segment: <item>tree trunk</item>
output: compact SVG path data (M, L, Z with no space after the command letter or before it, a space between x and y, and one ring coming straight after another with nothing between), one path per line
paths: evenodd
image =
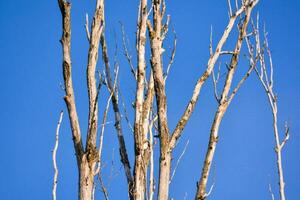
M90 166L90 165L85 154L82 158L79 170L79 200L91 200L93 199L93 195L94 177L94 171L93 173L94 166L96 164L92 164L93 166Z
M160 162L159 181L158 199L161 200L168 200L169 188L170 177L171 163L171 153L169 150L166 154L165 152L161 153Z

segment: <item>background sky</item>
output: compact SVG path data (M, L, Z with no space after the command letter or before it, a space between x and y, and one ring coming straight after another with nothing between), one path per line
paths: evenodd
M61 34L61 17L56 0L50 1L33 0L29 1L16 0L14 1L0 1L0 62L1 68L0 89L1 93L0 104L0 122L1 126L0 155L0 193L2 199L12 200L27 199L34 200L51 199L53 173L51 151L54 144L55 130L60 110L66 110L63 98L64 93L60 86L63 81L61 65L62 53L59 41ZM268 188L270 182L278 200L278 186L272 127L272 117L266 96L256 77L253 73L236 96L226 114L220 128L220 136L209 184L215 179L215 187L209 199L230 199L234 200L271 199ZM292 0L281 1L261 0L255 11L260 13L260 20L264 22L269 33L269 41L275 68L275 90L278 95L279 117L279 127L282 134L285 119L289 122L291 129L291 137L283 151L283 163L285 175L287 200L298 199L300 194L300 158L298 154L300 145L300 68L298 59L300 44L299 13L300 1ZM191 95L196 80L204 70L207 63L210 27L213 26L215 43L219 39L228 20L227 13L227 5L225 0L191 0L187 1L167 1L167 13L171 15L171 21L177 33L178 43L176 58L167 82L168 110L170 127L172 131ZM196 188L196 182L199 178L208 140L210 127L216 107L216 103L213 96L211 79L205 85L194 113L184 132L183 136L175 151L173 163L177 160L187 141L189 145L170 186L170 196L176 199L193 199ZM134 56L134 41L138 0L112 0L106 2L106 31L111 59L115 50L115 39L119 47L118 56L120 67L120 80L121 88L129 114L129 118L133 120L133 109L129 106L134 99L135 86L121 47L120 20L124 25L130 42L129 46ZM72 45L73 79L82 132L84 135L87 127L87 97L85 73L88 45L84 31L85 13L93 14L95 1L88 0L72 0ZM77 172L67 113L65 112L61 129L58 156L59 177L58 188L58 199L77 199ZM105 164L103 177L111 199L126 199L127 188L123 170L119 157L115 131L112 122L106 129L103 160ZM132 165L133 148L132 143L133 136L124 119L123 126ZM173 36L170 34L166 42L166 62L170 53L168 48ZM99 99L102 107L106 101L107 93ZM102 199L101 193L97 192L96 199ZM239 65L241 73L247 66ZM108 121L113 121L113 116L111 111ZM226 47L232 47L233 43L229 41ZM237 38L232 35L231 41ZM99 69L104 63L100 62Z

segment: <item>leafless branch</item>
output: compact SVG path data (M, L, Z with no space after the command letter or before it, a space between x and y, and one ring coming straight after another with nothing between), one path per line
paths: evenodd
M213 55L213 27L211 24L210 37L209 49L210 57L214 56Z
M238 0L235 0L235 5L237 11L239 7L238 4Z
M63 66L64 86L66 95L65 95L64 99L67 106L69 116L69 120L71 125L74 146L76 154L78 168L81 162L81 158L84 152L82 141L81 134L78 117L76 107L74 93L72 80L71 49L71 7L70 3L63 0L58 0L58 2L63 20L63 31L61 41L60 39L63 49Z
M250 65L250 67L243 77L239 82L238 84L233 90L231 94L228 99L228 103L230 104L230 103L234 97L237 93L240 88L250 75L252 71L253 71L256 66L257 61L254 61L256 62L252 64L254 65Z
M119 94L121 101L124 112L124 116L128 126L132 133L134 133L134 129L130 121L128 116L127 109L126 107L124 98L120 89L119 90ZM119 86L118 88L120 88Z
M286 121L285 126L285 136L282 142L281 143L280 148L281 146L281 150L285 145L287 141L288 141L290 136L289 133L289 127Z
M56 194L58 174L58 170L56 158L57 151L59 143L59 136L60 126L62 122L63 115L63 111L61 111L60 114L59 120L57 125L55 137L55 144L54 148L52 152L52 156L54 172L53 184L52 195L52 200L56 200Z
M213 183L210 188L208 194L207 192L206 197L208 197L211 193L214 187L215 183Z
M275 200L273 191L272 190L271 184L269 182L269 190L271 197L272 200Z
M164 79L165 82L167 78L171 67L174 61L175 56L176 52L177 42L177 36L175 31L173 27L174 40L173 43L173 47L170 58L169 64L168 64Z
M125 27L124 27L123 23L120 22L122 35L122 45L124 50L124 54L128 62L131 69L131 73L132 73L136 81L137 79L137 77L136 72L134 68L132 60L132 56L131 56L127 47L127 43L128 39L127 39L125 31Z
M220 98L218 94L218 87L217 87L219 79L220 79L221 64L220 62L218 70L217 77L215 77L214 70L212 72L213 83L214 91L214 95L217 102L220 103Z
M175 175L177 169L179 165L181 160L184 155L189 144L189 140L187 140L187 141L184 148L177 161L173 171L172 175L170 179L170 183L171 183Z
M151 5L149 11L148 12L147 17L148 19L153 9L153 2L152 0Z
M150 151L150 170L149 175L150 173L149 180L149 200L153 200L155 186L154 179L154 149L153 134L153 130L152 132L154 122L157 120L157 114L151 121L149 125L149 133Z
M90 37L89 24L89 18L87 12L86 14L86 20L85 27L87 39L90 43Z
M108 192L106 187L105 186L102 178L100 174L98 174L98 179L100 183L101 190L104 196L105 200L109 200Z
M146 182L147 170L149 155L147 159L149 148L149 143L147 139L147 130L148 126L145 130L144 127L144 120L143 116L144 110L144 94L146 82L146 63L145 56L146 46L147 35L146 37L147 25L148 14L147 5L148 0L140 0L140 5L138 15L136 38L137 60L137 70L136 74L137 80L136 84L135 105L134 135L135 155L134 178L134 189L133 194L135 199L145 199L145 195L147 195L146 188Z
M250 68L246 74L239 83L235 89L233 95L229 96L228 95L231 88L232 83L235 72L238 64L239 56L241 49L242 43L245 38L248 25L249 21L250 21L251 13L256 1L252 1L252 4L246 4L242 7L245 8L245 15L243 20L240 25L239 32L236 44L232 55L224 85L217 110L216 110L213 122L211 128L209 142L207 149L205 158L200 179L197 185L197 190L195 198L197 200L205 200L207 196L206 190L208 178L210 173L211 166L214 156L217 144L219 137L219 129L221 122L228 107L232 99L242 84L247 78L254 67Z
M231 4L231 0L227 0L228 4L229 13L229 17L233 16L232 15L232 9Z
M252 9L258 2L258 0L253 0L249 5L243 6L236 11L229 20L228 24L224 31L223 35L219 41L215 51L213 55L209 58L206 70L205 71L198 80L196 84L194 89L193 94L185 110L176 126L176 127L173 132L170 143L170 147L174 149L176 142L180 137L184 128L192 113L194 111L195 105L198 100L199 95L201 90L204 83L210 75L211 74L216 62L217 61L219 57L223 47L228 38L228 37L232 30L237 18L246 10L244 9Z
M104 62L105 66L105 70L108 89L112 92L113 90L112 99L112 103L115 116L115 127L117 131L117 135L118 139L120 156L121 157L121 161L123 165L129 188L129 194L132 195L133 188L133 177L132 177L130 164L127 152L125 141L121 124L121 115L119 107L118 95L118 91L116 88L114 91L114 87L113 85L111 76L109 59L107 50L107 46L106 42L105 35L103 32L100 39L100 41L102 48L102 58ZM129 197L132 199L132 196Z
M260 66L260 70L254 69L263 87L268 98L269 103L271 108L273 120L273 126L275 142L275 151L277 159L277 167L279 179L279 192L281 200L285 200L285 190L284 173L282 163L282 149L288 140L289 138L289 127L285 123L285 137L281 142L278 129L278 122L277 115L278 111L277 104L277 97L273 90L273 64L270 50L268 45L267 34L264 29L264 47L267 51L267 55L269 58L269 64L265 60L265 54L263 50L260 43L259 26L257 21L256 32L255 31L256 52L259 59ZM270 70L270 74L267 73L267 68L271 69ZM259 17L256 18L259 20Z
M169 130L167 116L167 104L165 86L163 71L162 55L164 51L163 47L163 43L164 37L167 31L167 27L163 25L163 19L165 12L166 8L165 1L158 1L154 0L153 3L153 30L150 21L148 24L150 42L151 56L151 68L153 73L154 87L155 91L156 103L158 118L158 126L160 145L159 179L158 190L158 200L168 199L169 187L170 174L171 162L171 152L169 146Z
M101 127L100 140L99 144L99 148L98 152L99 150L98 166L94 174L98 174L100 173L101 165L101 161L102 151L103 143L104 133L107 117L108 112L110 103L112 97L112 93L111 93L107 101L107 103L104 111Z
M232 55L236 53L232 51L223 51L219 53L221 54L219 55Z
M108 200L109 199L107 190L102 179L101 170L102 164L101 160L103 144L104 134L105 124L107 120L107 116L109 108L110 103L114 92L116 90L116 86L118 77L119 68L117 66L116 72L114 85L113 90L114 91L110 91L110 95L107 101L107 103L104 112L103 116L102 125L100 136L99 149L99 155L98 164L97 168L95 172L95 175L98 175L99 182L100 182L101 189L103 193L106 200Z
M104 4L103 0L97 0L96 8L94 14L91 30L89 47L88 54L87 69L86 73L89 103L89 110L88 131L86 143L86 150L89 156L89 157L93 157L97 158L96 151L97 130L98 126L98 100L99 92L101 85L101 80L97 89L96 78L96 67L98 60L98 51L100 42L100 38L102 34L104 23ZM96 161L92 161L93 164Z
M167 19L165 24L163 25L162 30L162 40L164 40L168 32L170 20L170 15L167 15Z

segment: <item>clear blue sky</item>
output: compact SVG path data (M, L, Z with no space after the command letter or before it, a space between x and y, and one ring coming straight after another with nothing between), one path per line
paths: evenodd
M61 18L56 0L46 1L33 0L29 1L16 0L14 1L0 1L0 54L1 70L0 89L1 93L0 104L0 121L1 127L0 156L0 190L1 198L7 200L32 200L51 199L51 191L53 174L51 152L54 142L55 129L60 109L65 110L62 90L61 47L59 41L61 34ZM210 199L230 199L235 200L270 199L268 184L272 183L273 189L277 193L277 174L275 166L274 141L271 124L272 120L266 97L254 74L242 88L234 100L225 116L220 129L220 138L213 166L213 174L216 184ZM300 145L300 68L298 59L300 44L299 14L300 1L290 0L283 1L261 0L255 11L260 11L261 20L266 23L275 67L275 88L279 98L279 127L283 130L284 121L288 120L291 126L291 138L283 152L283 162L286 180L286 195L288 200L299 199L300 173L300 158L298 154ZM178 36L178 45L176 58L167 85L169 121L172 130L183 110L198 77L203 71L208 58L208 49L210 26L213 25L215 42L219 37L227 22L227 9L225 0L188 1L167 1L167 11L170 15ZM189 199L193 199L207 145L209 130L216 106L213 96L211 81L207 81L196 109L175 152L174 163L189 138L190 143L170 187L170 196L182 200L186 192ZM88 45L84 32L85 12L89 12L91 17L94 7L94 1L73 0L72 12L73 22L72 50L74 83L82 131L85 134L87 119L87 98L85 72ZM62 125L58 159L59 173L58 199L77 199L77 171L69 124L65 114ZM112 0L106 2L107 34L111 57L114 50L114 31L116 32L118 43L121 47L119 20L123 22L131 43L130 49L134 50L134 37L138 0ZM126 184L118 153L115 131L112 124L107 126L104 150L104 177L111 199L126 199ZM119 57L121 69L120 79L122 91L128 106L134 99L134 83L120 46ZM132 160L132 135L124 122L126 140ZM115 148L113 170L114 178L108 178L111 167L113 150ZM113 116L109 115L109 121L113 120Z

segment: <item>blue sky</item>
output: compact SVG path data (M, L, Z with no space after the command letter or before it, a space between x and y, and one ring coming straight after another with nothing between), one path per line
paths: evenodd
M51 153L54 143L55 130L60 110L65 108L62 89L61 48L59 41L61 34L61 18L56 0L50 1L40 1L36 0L26 1L17 0L13 1L0 1L0 52L2 76L0 80L1 106L0 119L2 138L0 142L1 164L0 192L2 199L14 200L21 199L51 199L52 180L53 174ZM277 175L275 163L274 143L271 114L266 96L254 73L241 89L233 101L221 124L220 135L211 177L215 177L215 187L209 199L270 199L268 184L272 184L273 190L277 193ZM282 132L285 120L289 121L291 128L291 137L283 152L283 162L285 173L287 199L295 199L299 196L300 174L300 159L298 155L300 143L300 127L299 123L300 105L300 68L298 60L300 43L299 15L300 1L281 1L261 0L255 11L259 11L261 20L265 22L269 35L269 41L275 67L275 89L279 97L279 127ZM192 93L193 86L207 63L210 28L212 24L214 31L214 42L219 38L227 22L227 9L225 0L191 0L189 1L167 1L167 13L171 15L172 24L176 30L178 38L178 45L176 59L167 83L169 123L172 130ZM170 196L182 200L187 193L187 199L193 199L207 145L209 130L216 107L216 103L213 96L211 79L204 87L195 111L174 153L174 164L187 141L190 140L188 148L178 168L170 188ZM112 0L106 2L107 35L110 55L113 56L115 43L114 32L119 46L120 78L121 88L127 106L133 101L135 86L127 64L122 52L119 20L123 23L130 41L130 48L134 54L134 37L138 0ZM87 122L87 98L85 72L88 44L84 33L85 13L93 14L94 2L72 0L72 48L74 87L82 131L85 134ZM58 158L59 174L58 199L77 199L77 172L68 119L66 113L62 124ZM126 199L126 184L118 153L115 131L112 124L107 126L103 159L106 164L104 171L104 180L108 188L111 199ZM133 154L132 136L124 120L125 138L131 158ZM133 120L132 109L128 106L129 116ZM100 103L103 106L107 97L105 94ZM113 121L112 112L108 120ZM233 43L229 42L227 46L232 47ZM97 198L103 197L97 192ZM242 71L246 66L240 65Z

